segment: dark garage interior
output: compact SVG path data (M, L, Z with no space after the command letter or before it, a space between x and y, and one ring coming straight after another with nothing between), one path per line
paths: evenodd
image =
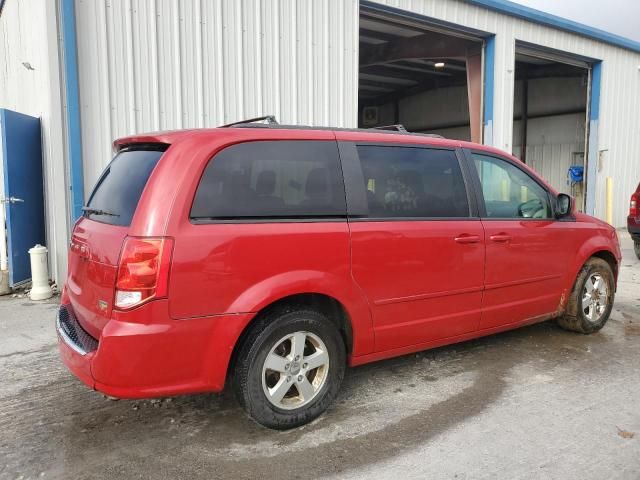
M515 65L513 145L513 154L532 167L551 183L556 189L575 195L579 207L583 206L584 182L568 174L570 167L578 167L577 171L585 165L587 114L589 71L587 65L571 64L561 62L551 58L517 53Z
M482 41L451 34L428 25L371 13L363 10L360 20L359 109L359 128L402 124L408 131L441 134L450 138L481 141Z

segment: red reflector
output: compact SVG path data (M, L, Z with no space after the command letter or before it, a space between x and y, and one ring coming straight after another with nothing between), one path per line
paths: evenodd
M116 295L114 306L120 309L128 309L139 305L153 298L159 298L166 297L168 288L168 280L171 257L173 246L173 240L169 238L149 238L127 237L125 241L121 252L116 283Z

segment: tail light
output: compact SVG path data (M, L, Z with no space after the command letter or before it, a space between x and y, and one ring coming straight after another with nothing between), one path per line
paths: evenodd
M634 217L638 216L638 203L640 200L640 195L637 191L636 193L632 194L630 201L629 215L630 217Z
M167 296L169 271L173 246L173 240L169 238L149 238L127 237L122 248L118 268L114 306L118 309L130 309L154 298L162 298Z

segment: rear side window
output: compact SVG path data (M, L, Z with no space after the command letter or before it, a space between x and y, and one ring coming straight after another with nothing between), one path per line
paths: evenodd
M279 218L346 217L345 193L336 143L331 141L256 141L231 146L218 153L207 165L197 190L191 212L191 218L203 220L217 220Z
M358 145L357 148L364 179L370 218L416 217L429 218L469 217L470 213L465 184L458 160L454 151L448 150L410 147Z
M127 149L118 153L103 172L92 192L85 210L85 216L93 220L114 225L129 226L141 196L143 190L152 172L167 146L159 146L152 149Z

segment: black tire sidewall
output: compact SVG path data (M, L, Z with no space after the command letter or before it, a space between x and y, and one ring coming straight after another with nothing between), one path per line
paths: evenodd
M309 422L323 413L337 395L345 371L345 350L343 341L338 330L332 322L319 312L311 311L294 311L277 316L256 337L247 353L245 375L244 404L250 416L259 423L270 428L282 429L293 428ZM311 403L297 409L287 410L278 408L267 399L262 386L262 370L266 357L278 340L297 331L309 332L318 336L326 346L329 357L329 367L328 376L322 389Z
M615 296L615 285L613 273L609 265L603 260L586 263L584 273L576 290L577 314L581 321L583 329L587 332L594 332L601 329L606 323L612 310ZM583 310L582 301L582 293L585 285L588 280L594 273L599 273L607 283L608 295L609 296L607 306L603 314L597 322L593 322L586 317Z

